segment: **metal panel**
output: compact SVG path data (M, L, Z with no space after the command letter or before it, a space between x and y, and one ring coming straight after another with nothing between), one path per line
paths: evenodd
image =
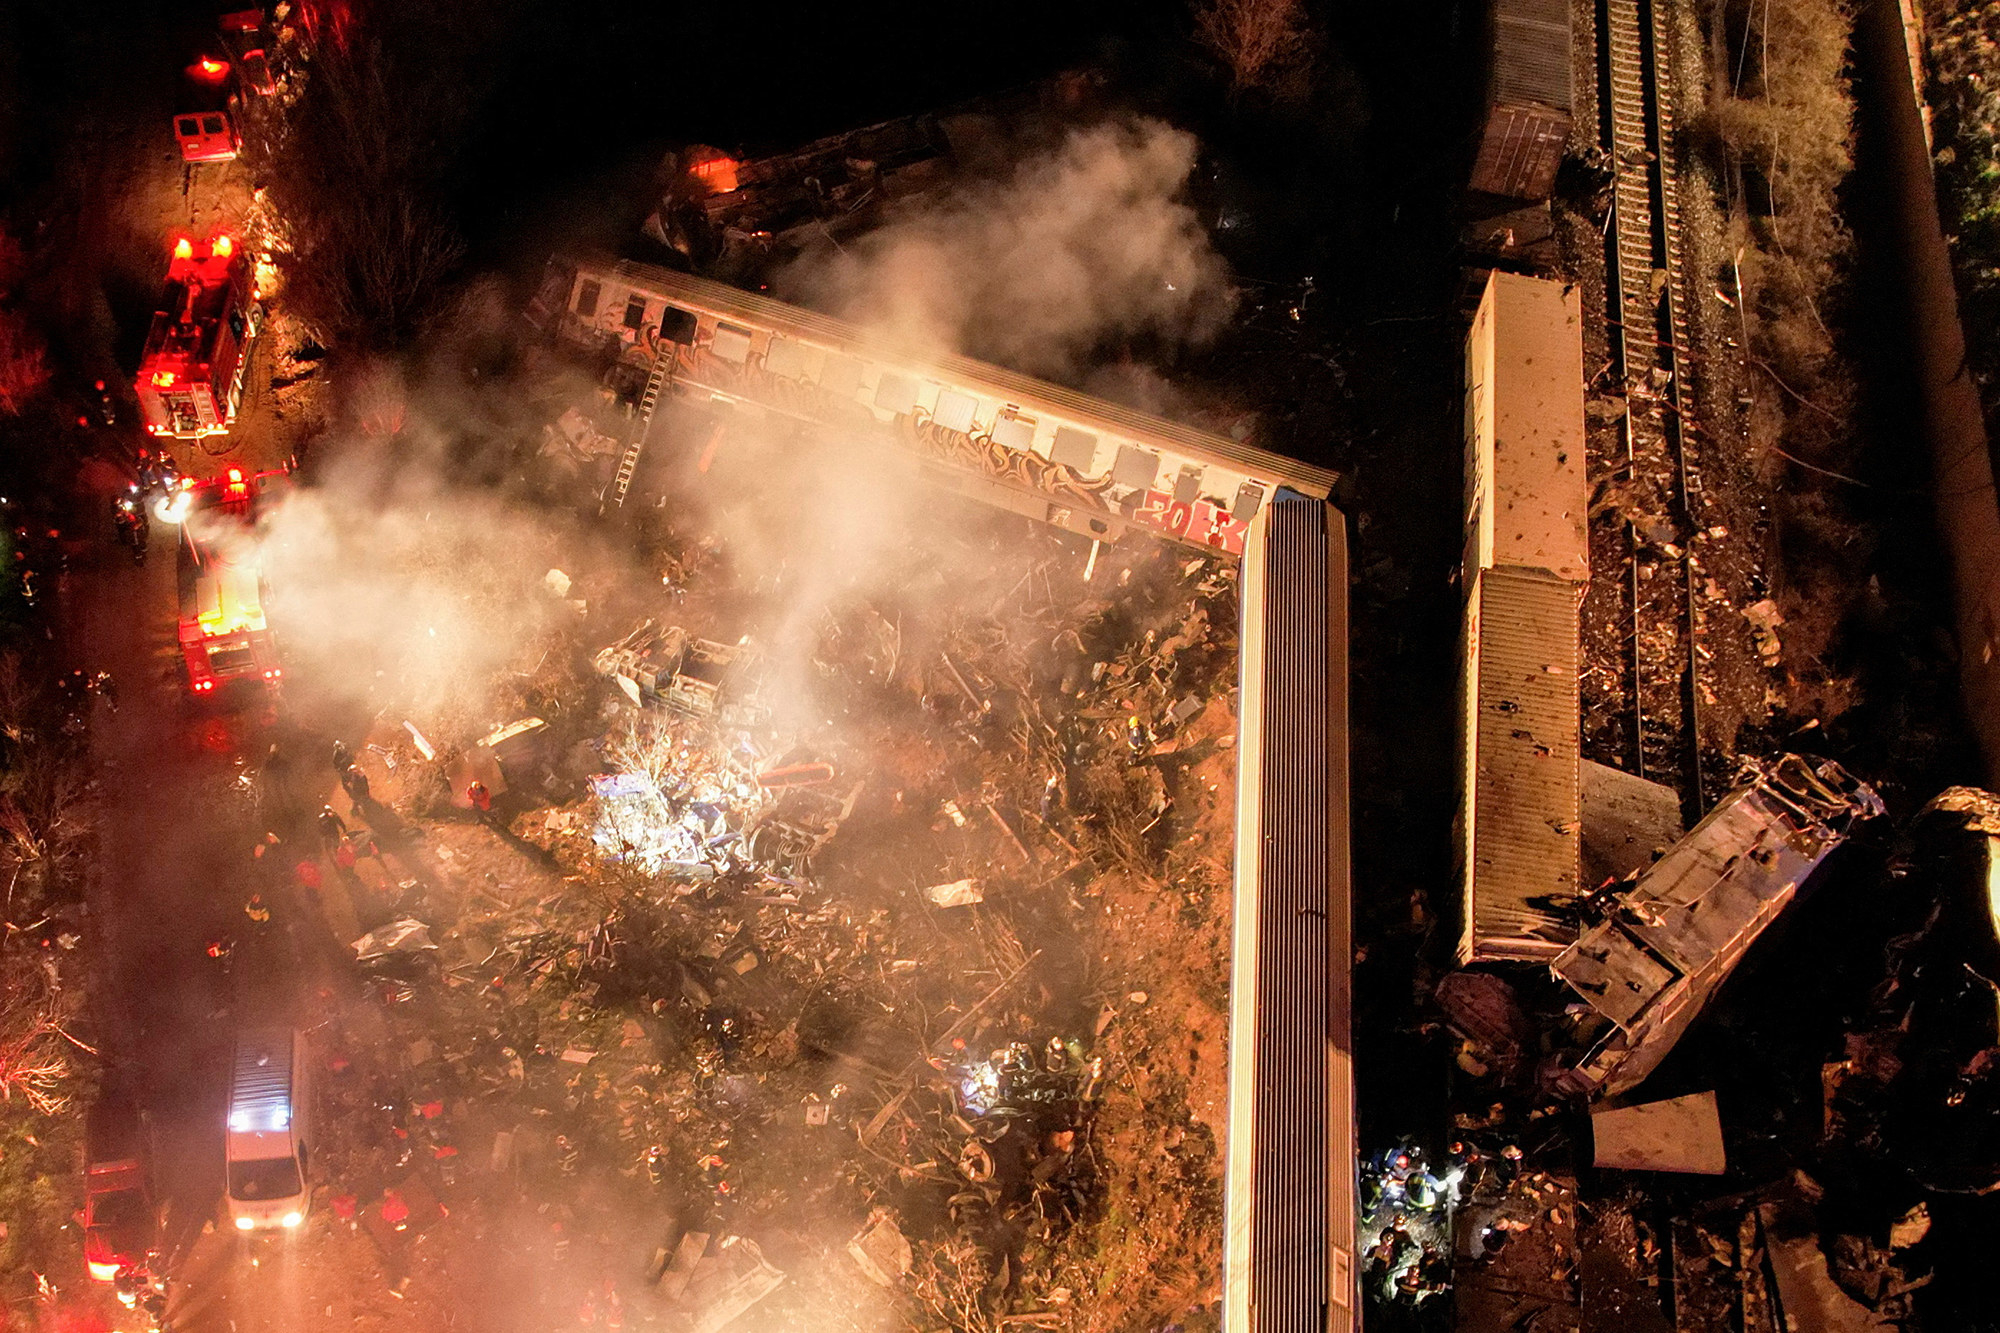
M1493 568L1478 573L1467 631L1468 748L1471 774L1461 832L1466 913L1460 960L1552 959L1575 939L1575 925L1560 909L1576 895L1580 857L1579 693L1579 588L1538 571Z
M1499 566L1540 569L1576 583L1588 579L1589 559L1581 313L1577 294L1559 282L1496 272L1490 277L1467 341L1467 498L1470 524L1467 587L1478 567Z
M1469 184L1472 190L1510 199L1540 201L1551 197L1573 124L1569 112L1536 104L1510 101L1496 104L1489 111Z

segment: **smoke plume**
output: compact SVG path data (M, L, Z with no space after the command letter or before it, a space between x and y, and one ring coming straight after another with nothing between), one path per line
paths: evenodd
M781 294L917 346L945 346L1030 373L1070 380L1106 346L1133 339L1197 344L1215 334L1234 306L1227 270L1181 193L1196 160L1195 137L1150 119L1078 129L1052 155L1023 162L1004 180L965 184L945 199L902 214L854 245L806 254L778 277Z

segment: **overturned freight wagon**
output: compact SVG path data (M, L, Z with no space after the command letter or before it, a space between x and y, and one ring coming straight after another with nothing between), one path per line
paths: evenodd
M1462 576L1468 595L1464 621L1461 731L1462 789L1457 832L1463 908L1458 961L1548 961L1575 939L1581 832L1579 646L1580 600L1588 572L1581 324L1576 293L1555 282L1500 273L1491 276L1466 342L1466 509Z
M1223 1253L1224 1327L1244 1333L1356 1328L1354 1107L1349 1030L1349 899L1345 535L1343 518L1328 501L1334 475L1212 433L1159 419L960 356L883 341L840 321L682 273L620 261L554 262L529 314L552 336L598 352L644 379L607 505L647 494L642 468L680 468L682 479L717 484L711 466L730 449L733 420L775 418L851 456L856 466L915 476L941 489L1100 542L1152 537L1238 564L1241 574L1236 853ZM692 440L668 428L667 399L710 409L713 423Z
M1551 1089L1573 1095L1616 1094L1634 1087L1656 1068L1761 933L1793 899L1802 885L1859 822L1884 812L1878 795L1832 762L1785 755L1730 794L1613 902L1604 918L1551 963L1552 972L1590 1007L1584 1053L1548 1072Z
M1571 8L1567 0L1494 0L1489 15L1484 121L1469 186L1473 191L1503 199L1536 202L1550 197L1571 131L1573 103Z

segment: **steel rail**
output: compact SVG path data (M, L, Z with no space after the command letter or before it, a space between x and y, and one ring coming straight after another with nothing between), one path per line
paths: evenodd
M1684 418L1691 407L1689 343L1670 35L1663 28L1657 0L1598 0L1596 11L1600 136L1613 168L1612 224L1607 233L1605 318L1615 370L1624 383L1626 407L1622 425L1628 474L1636 481L1642 470L1668 478L1667 508L1681 538L1670 551L1675 578L1647 580L1640 573L1646 541L1628 521L1625 590L1630 610L1631 751L1637 775L1671 782L1692 813L1702 808L1701 697L1690 540L1694 531ZM1647 629L1673 635L1670 670L1648 662Z

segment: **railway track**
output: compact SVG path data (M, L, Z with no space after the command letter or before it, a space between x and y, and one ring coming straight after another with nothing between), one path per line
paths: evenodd
M1631 712L1630 752L1635 773L1679 789L1685 805L1702 806L1700 689L1693 578L1686 539L1693 533L1684 416L1691 408L1681 215L1674 157L1676 138L1670 41L1653 0L1596 0L1596 28L1600 140L1614 169L1612 224L1606 231L1606 303L1612 373L1625 388L1624 466L1636 494L1674 530L1673 541L1628 522L1624 589L1630 620L1626 673Z

